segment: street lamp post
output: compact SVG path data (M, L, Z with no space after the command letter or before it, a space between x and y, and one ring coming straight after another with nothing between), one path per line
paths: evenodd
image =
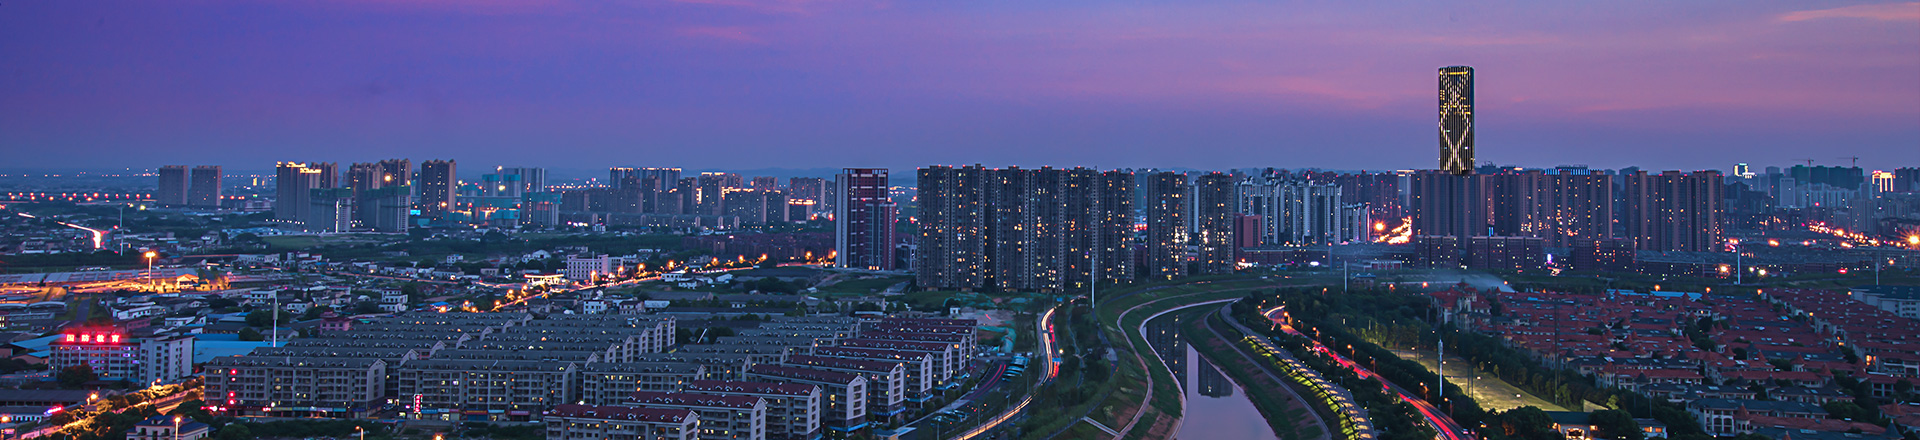
M144 253L144 258L147 260L148 266L146 274L150 290L154 288L153 266L156 258L157 258L157 253L153 251L148 251Z
M182 416L175 416L173 419L174 426L173 429L173 434L174 440L179 440L181 434L179 433L182 420Z

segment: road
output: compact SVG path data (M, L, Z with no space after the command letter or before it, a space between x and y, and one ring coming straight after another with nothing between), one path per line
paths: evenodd
M1371 378L1379 381L1390 391L1420 412L1430 425L1436 429L1447 440L1475 440L1459 424L1422 398L1406 389L1379 376L1368 369L1328 349L1317 340L1297 331L1282 318L1285 312L1283 307L1276 307L1263 312L1266 316L1287 333L1305 338L1314 344L1314 349L1332 357L1344 367L1349 368L1363 378Z
M1057 378L1058 370L1054 358L1057 354L1053 337L1053 317L1060 307L1056 306L1041 316L1037 323L1037 333L1043 336L1037 339L1040 345L1033 358L1039 360L1041 370L1047 373L1039 379L1035 389ZM1007 422L1024 410L1032 402L1034 393L1030 392L1016 404L980 425L952 437L951 440L970 440L989 432Z

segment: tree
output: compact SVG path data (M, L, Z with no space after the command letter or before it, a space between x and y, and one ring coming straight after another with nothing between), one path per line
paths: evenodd
M1599 438L1618 440L1640 440L1644 439L1644 433L1636 421L1628 414L1619 410L1601 410L1589 414L1589 423L1593 425Z
M248 328L243 328L238 335L239 340L244 341L262 341L266 338L258 331L250 327Z
M257 310L249 313L245 319L247 325L254 327L267 327L275 324L275 315L279 312L276 310Z
M1542 410L1536 407L1528 406L1507 411L1498 415L1497 418L1500 422L1504 432L1509 438L1524 440L1560 440L1565 438L1552 428L1553 424L1552 418Z
M91 367L86 365L77 365L64 368L57 374L56 378L59 384L64 388L79 388L87 383L98 379L97 375Z
M221 429L217 435L217 439L222 440L243 440L255 438L250 428L242 424L231 424Z

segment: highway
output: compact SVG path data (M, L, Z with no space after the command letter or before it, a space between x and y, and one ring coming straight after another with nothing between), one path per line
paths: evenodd
M1406 389L1379 376L1368 369L1328 349L1317 340L1300 333L1281 317L1285 314L1284 307L1275 307L1264 312L1264 315L1287 333L1305 338L1314 344L1314 349L1332 357L1343 366L1350 369L1363 378L1371 378L1379 381L1391 392L1420 412L1430 425L1440 432L1440 436L1446 440L1476 440L1470 435L1455 421L1422 398Z

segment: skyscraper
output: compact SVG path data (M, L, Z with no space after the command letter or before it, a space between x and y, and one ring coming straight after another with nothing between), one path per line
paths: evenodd
M1194 241L1198 249L1197 271L1208 274L1232 273L1237 262L1234 236L1236 207L1234 181L1231 175L1216 172L1203 175L1195 179L1194 213L1195 217L1193 223Z
M456 160L427 160L422 163L419 172L420 190L420 210L422 215L431 218L439 218L445 216L454 206L457 187L456 178Z
M222 168L218 166L196 166L191 173L191 182L188 193L187 205L202 208L219 208L222 194Z
M349 166L346 176L346 185L351 189L352 217L364 226L380 232L405 232L412 201L412 173L410 159L390 159L374 163L356 163Z
M1409 176L1409 199L1407 215L1413 218L1413 233L1417 235L1453 237L1456 244L1465 244L1473 235L1486 235L1485 213L1487 204L1477 175L1456 175L1443 170L1421 170Z
M520 187L518 192L522 194L545 192L547 187L547 173L544 168L532 167L497 167L496 173L503 176L510 175L518 176Z
M287 162L278 162L276 168L276 198L274 206L274 218L278 220L296 227L302 227L309 218L312 202L311 191L320 188L322 170L303 163Z
M1638 250L1711 252L1725 249L1721 238L1722 192L1722 177L1717 171L1699 171L1691 173L1668 171L1655 175L1638 171L1623 176L1623 201L1620 221L1625 227L1625 238L1633 241Z
M1342 203L1344 191L1342 187L1329 181L1313 181L1300 177L1289 176L1269 170L1260 177L1251 177L1239 183L1236 212L1258 217L1261 223L1254 232L1262 244L1296 246L1321 246L1351 239L1357 226L1346 220L1348 204ZM1350 206L1365 207L1365 203L1355 203ZM1357 217L1364 213L1352 213Z
M1440 153L1439 170L1458 175L1472 174L1474 170L1474 156L1473 109L1474 99L1473 68L1468 66L1450 66L1439 69L1439 128Z
M897 207L890 201L887 170L879 168L846 168L837 178L839 199L836 217L836 266L878 270L894 270L894 220ZM703 192L712 184L717 205L723 176L705 172L699 182ZM732 184L738 186L738 175L728 175L733 177Z
M928 288L961 289L979 289L987 284L986 234L987 208L984 168L976 165L964 167L932 166L918 169L918 214L919 228L913 266L920 286ZM797 179L794 188L801 189Z
M1186 276L1186 248L1189 244L1188 221L1190 188L1185 174L1170 172L1157 172L1148 178L1145 190L1147 230L1142 250L1146 267L1140 268L1147 280L1169 280Z
M744 185L741 176L737 174L716 172L703 172L697 178L696 198L695 202L696 214L707 215L724 215L724 198L727 191L740 188ZM884 196L885 191L883 186L882 195Z
M920 285L932 288L1055 292L1084 289L1095 278L1108 282L1131 279L1132 176L1124 172L1101 172L1087 168L989 169L977 165L962 167L934 166L919 169L918 218L920 232L914 257Z
M187 167L183 165L170 165L161 167L158 171L159 180L154 199L157 204L165 206L187 206L188 196L189 177Z

